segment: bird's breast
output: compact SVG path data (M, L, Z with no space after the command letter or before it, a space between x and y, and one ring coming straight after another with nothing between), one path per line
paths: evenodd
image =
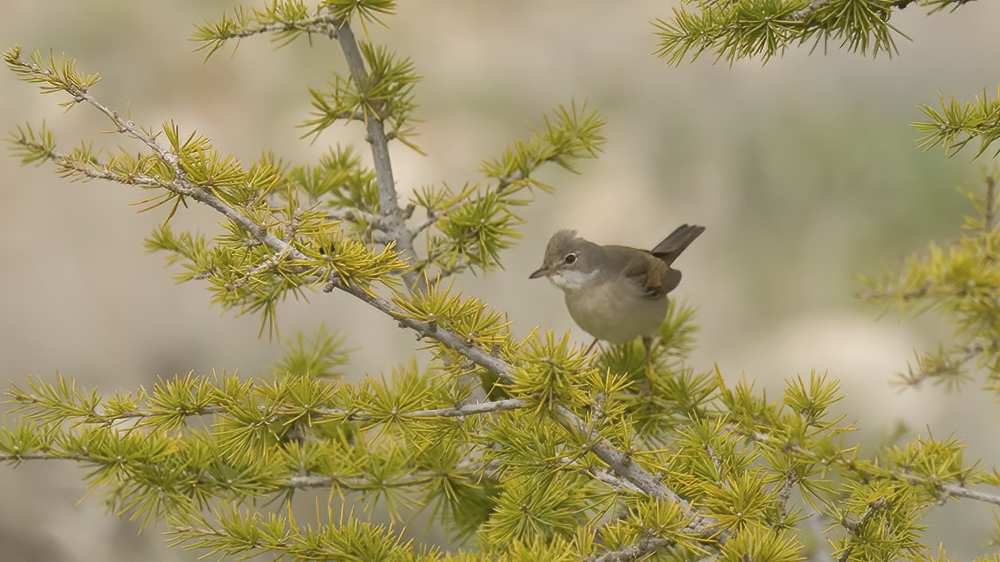
M566 290L565 295L567 307L574 321L584 330L595 337L616 344L626 343L638 337L651 335L657 331L665 318L668 306L665 294L655 300L643 295L642 288L630 280L619 278L612 281L589 286L578 290Z

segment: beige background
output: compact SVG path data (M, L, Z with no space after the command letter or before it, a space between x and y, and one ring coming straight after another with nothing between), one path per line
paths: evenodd
M843 380L841 411L863 428L862 438L875 443L901 422L912 428L907 436L954 433L970 441L969 456L1000 464L995 442L996 406L972 387L948 398L931 389L899 393L888 383L918 347L931 346L949 331L935 318L880 320L852 297L860 287L852 276L957 234L966 205L953 188L978 172L965 156L949 160L939 151L922 153L908 124L922 118L915 105L935 101L938 90L967 99L998 82L998 7L983 1L931 18L912 6L892 22L914 40L899 39L899 56L874 60L821 47L811 57L801 48L767 64L712 65L710 58L671 69L654 58L650 19L669 15L669 2L424 1L403 3L388 32L377 30L377 37L413 59L424 79L417 88L423 158L397 145L392 153L401 190L430 183L478 181L477 162L500 151L555 104L585 99L608 117L606 154L580 166L580 176L549 169L543 176L560 189L525 211L524 242L505 255L506 271L460 281L463 288L508 312L520 336L535 326L575 332L556 288L526 279L554 230L573 227L595 242L651 246L682 221L706 225L708 230L677 263L686 277L677 293L700 307L701 338L691 366L703 371L717 364L729 381L744 375L775 394L785 378L817 370ZM175 286L161 256L145 254L141 239L164 216L159 211L138 216L128 205L146 195L106 183L70 184L44 168L22 167L7 153L0 160L0 380L23 382L27 373L51 378L57 370L108 392L152 383L157 375L239 368L247 377L264 371L280 347L257 336L259 319L219 313L198 284ZM92 93L147 125L174 118L185 132L196 129L241 158L269 149L296 162L310 162L331 143L358 140L358 130L334 127L312 145L297 138L308 109L307 85L322 86L342 61L336 46L321 38L273 51L266 39L246 40L232 58L226 50L204 65L188 40L192 23L219 16L227 2L128 0L52 1L0 0L0 45L69 52L83 69L105 77ZM74 504L83 494L81 467L38 462L21 468L0 467L0 561L191 560L193 555L164 547L156 529L137 536L136 525L107 516L95 498ZM415 348L412 336L345 295L320 295L281 308L283 335L325 324L345 331L355 354L350 376L387 372ZM5 73L0 76L0 128L46 119L66 148L97 135L97 144L114 147L123 141L97 132L107 125L85 107L64 114L57 102ZM928 544L944 539L952 557L978 554L993 523L987 508L967 503L939 508L932 516ZM178 223L210 230L216 219L206 209L192 209Z

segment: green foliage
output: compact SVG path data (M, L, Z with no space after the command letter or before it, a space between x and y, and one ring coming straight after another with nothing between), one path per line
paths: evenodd
M397 61L395 55L383 47L360 43L360 49L370 73L363 80L345 79L335 74L334 80L330 85L333 90L326 92L310 89L313 100L314 117L301 125L308 130L306 135L315 137L335 123L346 119L366 122L371 118L389 125L388 138L399 140L414 149L419 151L407 138L412 134L411 113L416 107L413 97L413 87L421 78L414 73L414 66L408 57Z
M47 129L44 121L37 131L29 123L17 127L8 138L14 152L21 160L23 164L37 163L41 164L55 157L55 142L53 133Z
M279 375L284 374L322 378L340 377L343 373L337 370L340 366L349 363L349 354L341 349L346 337L327 333L326 328L321 325L316 333L311 346L307 346L304 340L304 335L297 331L295 341L286 340L286 352L282 361L275 366L275 373Z
M172 521L171 540L176 544L182 544L189 549L201 549L232 556L255 556L262 553L272 553L298 560L371 560L407 562L418 559L432 561L440 559L440 554L431 550L416 557L408 545L392 534L390 529L380 525L373 525L350 518L342 524L325 523L314 529L299 527L293 517L274 514L265 517L253 511L246 512L235 506L219 517L215 526L205 522L176 519ZM331 512L327 519L334 519Z
M538 397L542 404L559 403L580 403L584 398L583 389L578 386L579 380L589 375L588 360L584 355L583 350L570 341L567 333L557 340L551 331L547 331L543 339L535 337L529 339L522 354L523 360L523 370L515 375L510 387L515 394L520 393Z
M612 549L638 531L697 552L707 546L690 535L690 516L677 505L652 501L613 476L588 452L593 439L608 438L639 455L642 449L625 444L632 418L623 381L602 383L596 373L586 385L526 386L516 382L507 391L524 397L573 395L560 401L595 409L589 423L598 436L568 433L546 413L527 406L507 412L451 417L446 412L467 399L453 378L409 367L396 371L391 382L370 379L356 386L325 378L324 358L342 358L340 348L328 338L308 352L302 344L291 346L282 364L294 364L305 353L316 368L280 375L271 381L189 375L159 382L150 390L104 398L62 379L55 386L33 378L27 391L15 386L9 393L29 422L19 432L5 431L0 446L5 459L72 458L94 467L88 478L94 487L106 489L115 511L145 518L170 518L176 536L190 546L234 554L280 551L295 555L305 542L311 552L339 552L341 534L359 533L350 549L363 559L381 559L367 549L385 542L387 529L364 526L352 518L338 524L325 524L314 533L295 525L290 515L227 508L232 499L264 498L318 486L358 495L364 506L386 505L400 518L410 505L434 505L435 514L460 534L476 533L482 546L502 552L511 541L574 540L581 525L595 527ZM667 449L642 453L643 464L661 466L670 485L699 504L739 538L726 544L723 554L770 552L784 560L796 542L782 531L795 523L787 486L798 485L820 462L813 441L824 443L844 429L826 421L825 410L835 398L835 387L814 376L808 384L798 381L789 386L782 405L771 403L744 387L729 392L716 377L695 410L704 413L681 423ZM888 453L917 480L969 479L973 474L961 465L959 444L901 449ZM567 341L549 336L527 342L529 371L542 383L573 374L565 357ZM603 528L599 523L604 513L621 510L627 517ZM856 469L854 477L865 481L885 475ZM737 424L726 412L745 412ZM774 433L760 436L765 420ZM837 497L832 490L822 490L823 498ZM202 519L206 508L214 523Z
M30 58L30 62L24 61L20 58L21 50L20 46L15 45L3 53L3 60L10 70L25 82L39 84L41 93L47 93L66 92L73 96L73 100L60 104L65 107L69 107L84 100L80 96L87 93L88 89L101 79L97 73L89 75L77 72L75 60L67 57L64 53L57 56L50 52L47 63L44 56L38 51L33 52Z
M261 8L254 8L238 5L234 8L232 15L224 15L214 22L208 21L202 25L196 25L191 40L201 43L197 49L206 51L206 59L211 57L231 39L238 39L264 33L274 33L273 40L280 45L286 45L303 34L307 34L310 38L312 33L334 34L337 20L316 15L311 17L309 9L302 0L272 0Z
M559 106L552 117L546 116L544 130L532 129L529 139L515 142L499 158L483 160L479 170L491 182L485 186L479 184L467 185L456 191L445 185L438 187L426 187L416 192L412 204L427 211L427 221L417 229L422 230L433 224L437 233L427 230L427 260L420 267L437 266L443 275L452 275L467 270L488 272L500 266L500 251L512 246L519 236L514 228L523 221L512 211L514 207L530 204L535 198L535 188L549 193L553 189L531 175L547 163L554 163L570 171L576 171L575 162L580 159L597 157L604 139L600 132L606 122L598 113L574 102L569 107Z
M979 139L979 147L974 157L982 156L990 146L1000 138L1000 99L989 100L984 89L982 98L976 97L975 103L960 104L949 94L947 103L939 93L940 111L929 105L924 105L919 108L931 120L927 122L918 122L913 125L926 135L920 140L922 145L929 149L941 145L953 156L974 140ZM993 156L1000 155L1000 151Z
M801 546L795 538L783 530L775 530L764 527L760 527L744 531L734 540L726 544L722 551L722 555L719 560L727 562L739 562L747 560L765 560L777 562L795 562L805 559L801 554Z
M976 213L966 219L961 237L945 247L931 242L925 255L913 255L898 270L883 266L880 275L860 278L867 287L862 298L885 309L894 309L901 315L935 310L943 313L954 327L953 342L947 346L942 344L936 351L921 353L900 380L906 384L915 385L927 380L954 390L970 377L969 369L985 371L986 385L996 391L1000 380L1000 312L997 302L1000 297L1000 227L995 223L999 207L995 173L982 168L981 186L969 186L965 191Z
M740 59L757 58L767 61L794 46L811 43L813 51L822 44L824 48L831 39L844 49L867 55L895 54L895 37L904 35L889 23L893 12L914 3L931 8L933 13L946 7L957 8L967 0L777 0L686 0L681 7L674 8L671 19L654 21L659 41L656 54L672 64L680 64L688 55L693 61L706 52L713 52L716 59L732 63ZM688 6L696 9L690 12Z
M436 561L694 560L797 561L825 539L837 560L932 559L923 541L925 513L950 498L1000 504L1000 497L981 489L1000 486L1000 472L966 460L961 440L920 437L863 454L847 439L854 427L830 411L840 398L838 383L818 374L789 379L777 400L745 381L729 384L718 369L700 373L687 364L696 336L695 308L672 301L647 368L637 342L588 353L565 334L534 331L521 341L512 337L507 316L476 297L453 293L444 276L494 271L518 236L515 210L554 188L538 180L537 171L550 162L571 171L601 150L603 117L583 104L560 106L524 139L479 166L483 179L454 189L443 183L417 189L406 208L399 203L387 145L394 139L412 145L417 77L414 63L383 46L355 40L352 26L382 25L395 6L387 0L325 0L312 7L299 0L271 0L260 8L241 7L195 29L194 38L210 56L228 41L267 33L282 44L301 36L336 39L350 70L312 93L313 117L303 125L315 143L336 123L364 125L373 165L367 168L358 147L334 145L316 163L292 164L268 152L246 162L216 148L208 138L169 122L154 129L123 118L89 94L98 76L77 73L73 59L7 50L3 60L19 78L102 112L122 139L139 144L139 151L94 149L89 142L63 152L46 126L18 126L9 139L23 163L52 163L60 175L79 181L101 179L144 190L141 211L165 206L166 217L145 242L149 249L166 253L179 281L202 281L221 308L259 314L274 334L276 309L286 297L305 298L315 286L359 299L424 340L427 361L408 360L385 375L350 381L341 378L348 336L295 334L268 375L195 374L160 379L150 388L104 396L59 375L54 384L34 377L6 392L15 410L0 431L0 460L13 464L63 458L87 467L87 484L118 514L166 524L174 544L220 556L270 555L291 560ZM905 312L938 309L956 323L955 345L919 359L907 379L955 381L973 363L995 389L1000 368L995 180L985 173L985 188L969 192L977 214L966 221L967 237L868 282L867 299ZM674 63L712 49L719 58L773 57L796 43L834 39L849 49L874 54L894 51L890 14L911 0L696 1L697 16L677 8L673 22L659 21L660 53ZM981 155L995 140L995 104L983 101L928 110L925 143L956 150L979 137ZM422 511L456 541L454 554L401 538L401 527ZM218 233L174 232L170 219L194 202L222 214ZM317 506L315 518L300 522L302 501ZM934 10L963 3L959 0L920 1ZM388 513L391 526L365 519ZM820 520L827 530L818 533L805 520Z
M828 410L838 397L835 384L817 375L791 381L781 400L775 403L742 384L730 390L718 376L708 378L694 417L675 420L671 440L652 450L630 439L638 414L629 408L630 394L622 380L579 379L573 392L593 434L568 432L548 411L534 408L532 397L544 398L548 390L510 386L507 392L530 399L514 409L461 413L469 388L437 369L420 372L412 365L396 370L391 381L370 379L354 384L328 378L320 357L313 358L319 368L262 379L242 380L233 375L188 376L159 381L152 389L103 398L62 378L54 385L33 378L26 390L15 385L8 393L27 421L0 436L0 459L17 462L43 458L71 458L91 467L89 485L104 492L113 510L146 520L167 518L178 541L211 552L237 554L354 552L360 561L396 555L370 549L387 543L413 559L436 560L439 554L399 542L393 529L362 524L355 516L301 526L285 508L304 490L327 487L367 510L382 505L400 520L423 505L458 536L475 536L479 547L498 556L512 555L513 544L581 545L581 528L597 535L600 543L587 546L594 554L628 547L639 535L680 552L705 553L719 547L723 557L795 560L803 553L795 529L807 510L818 510L844 525L845 532L833 536L838 549L878 557L904 553L922 557L920 517L955 486L996 480L995 473L964 464L961 442L926 439L882 450L879 460L862 460L838 441L847 427L829 417ZM689 512L676 503L653 500L611 472L590 452L594 440L609 439L643 466L659 467L663 482L714 518L718 536L731 536L723 545L702 539ZM555 365L566 342L548 336L528 345L539 362L548 353ZM326 339L322 345L331 359L343 357L339 346ZM292 344L281 364L291 364L303 349ZM284 498L275 511L265 509L267 498ZM559 371L547 371L539 380L551 380ZM664 378L690 374L663 372Z
M321 4L321 8L326 8L340 21L350 21L357 19L362 25L367 33L366 25L374 22L386 27L385 22L381 20L380 16L394 14L395 2L388 0L324 0Z
M343 146L337 145L324 154L314 166L306 165L289 170L288 181L294 184L296 190L302 192L307 198L309 204L321 203L334 209L351 209L355 211L350 217L350 225L362 230L367 227L370 221L364 220L379 212L377 186L374 173L362 164L361 159L352 146Z

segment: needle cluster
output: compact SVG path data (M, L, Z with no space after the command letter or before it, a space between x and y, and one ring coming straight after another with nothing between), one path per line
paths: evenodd
M897 38L906 36L890 23L893 13L912 4L928 7L932 13L948 8L956 9L970 0L686 0L678 7L674 7L671 18L655 20L655 34L659 40L656 53L670 64L680 64L687 57L694 59L709 51L716 59L732 63L740 59L758 58L766 62L793 47L810 44L813 50L821 46L825 49L831 41L840 48L865 55L895 55Z

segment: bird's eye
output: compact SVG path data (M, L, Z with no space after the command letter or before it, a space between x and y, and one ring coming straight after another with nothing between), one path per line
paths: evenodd
M574 264L577 260L577 255L574 253L570 253L565 256L564 261L565 264L570 265Z

